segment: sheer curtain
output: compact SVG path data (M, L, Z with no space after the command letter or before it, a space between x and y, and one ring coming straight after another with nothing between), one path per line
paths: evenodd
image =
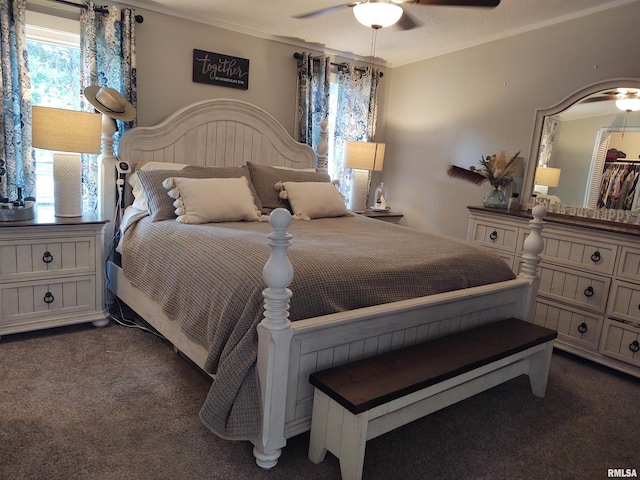
M334 171L343 172L340 181L340 191L349 205L353 179L353 171L344 166L344 146L347 141L374 141L377 117L377 101L378 85L380 73L377 69L367 68L363 71L355 68L352 64L347 63L340 67L337 77L338 87L338 95L332 158Z
M25 25L26 0L1 0L0 5L0 86L2 93L0 108L0 195L15 201L18 187L22 188L23 197L35 196L36 178L36 167L31 144L32 131L31 126L31 87L27 59Z
M81 69L81 90L92 84L116 89L135 107L137 103L137 94L135 52L135 15L132 9L108 6L95 7L93 0L85 0L80 19ZM83 210L92 212L96 211L98 203L98 155L83 155ZM118 141L124 132L135 125L135 120L130 122L116 121L115 148L116 156ZM94 112L93 107L83 99L82 110Z
M298 128L298 141L310 145L317 154L317 146L320 140L321 122L328 117L329 109L330 79L330 57L314 57L307 52L303 52L297 60L298 72L298 104L297 108Z

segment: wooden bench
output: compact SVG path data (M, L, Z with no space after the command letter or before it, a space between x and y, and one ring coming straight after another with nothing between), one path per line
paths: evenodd
M555 331L516 319L509 319L494 323L311 374L310 382L315 388L309 451L309 459L316 464L321 462L328 450L339 458L341 473L344 480L358 479L362 477L366 441L523 374L529 375L533 395L544 397L554 340L557 335Z

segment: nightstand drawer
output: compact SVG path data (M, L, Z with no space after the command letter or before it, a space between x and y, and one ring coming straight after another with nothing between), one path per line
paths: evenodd
M605 326L605 330L602 344L600 350L602 354L639 366L640 366L640 328L617 321L607 320Z
M81 276L56 280L52 279L32 282L23 282L0 285L0 311L2 315L0 322L2 326L26 319L30 319L52 315L71 314L76 312L96 309L96 293L95 276Z
M30 242L26 240L4 242L0 248L0 281L17 281L36 278L49 277L56 275L86 274L95 272L95 244L94 237L79 237L70 239L40 240Z
M640 285L618 281L614 281L609 310L609 315L613 316L619 319L629 321L640 324Z
M609 278L544 263L540 263L540 279L539 294L543 296L601 313L605 311L611 281Z
M595 351L597 351L603 323L603 317L598 315L576 309L570 307L549 302L539 298L536 303L534 318L534 323L558 331L558 340Z

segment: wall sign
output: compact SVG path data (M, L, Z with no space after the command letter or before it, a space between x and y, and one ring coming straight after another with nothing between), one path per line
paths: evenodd
M223 86L247 90L249 85L249 60L243 58L235 57L194 49L193 52L193 82L203 83Z

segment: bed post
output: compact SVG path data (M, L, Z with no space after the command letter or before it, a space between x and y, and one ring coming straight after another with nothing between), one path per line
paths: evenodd
M273 250L263 269L263 278L268 288L263 290L264 304L264 318L258 326L258 350L257 367L261 392L263 415L262 436L252 440L254 447L253 451L257 464L264 469L269 469L275 466L283 448L286 444L284 429L290 343L293 333L289 319L289 303L292 293L288 288L293 278L293 268L287 256L287 250L291 243L292 235L286 232L291 223L291 215L287 209L279 208L270 213L270 222L274 231L268 235L268 242Z
M317 171L327 173L327 169L328 167L327 163L328 141L328 120L326 119L321 122L321 126L320 139L318 143L317 148L316 169Z
M543 219L546 214L546 210L543 206L539 205L533 208L532 213L533 219L529 221L530 227L530 232L524 242L523 248L524 252L519 277L529 280L530 286L527 297L524 302L520 314L522 319L533 323L536 299L539 283L538 266L540 259L540 254L544 249L544 242L541 233L544 223Z

